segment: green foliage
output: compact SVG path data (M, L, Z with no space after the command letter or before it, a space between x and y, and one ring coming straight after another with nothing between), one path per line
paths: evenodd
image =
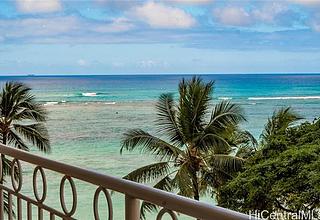
M31 93L31 89L22 83L12 82L7 82L4 86L0 95L0 131L2 143L24 150L29 150L27 143L29 142L40 150L46 152L50 152L50 146L48 132L45 126L46 116L46 112L42 105L36 102L35 97Z
M45 125L47 114L42 105L36 102L35 98L31 93L31 88L21 83L13 82L7 82L3 87L0 93L0 139L1 143L9 146L28 151L30 145L36 147L40 150L46 152L50 152L50 145L48 133ZM0 184L4 183L4 176L8 174L11 168L11 161L6 158L5 155L1 155L1 161L3 169L3 174ZM8 211L7 202L7 197L5 193L5 211Z
M301 211L317 210L320 206L320 189L319 185L320 179L320 119L316 120L312 123L306 122L300 125L292 126L300 117L288 108L275 113L271 119L269 119L262 137L262 142L259 150L255 152L253 156L245 162L245 169L241 172L233 179L219 189L217 195L219 205L242 212L247 212L255 210L264 210L280 212L284 211L294 213Z
M156 105L157 117L154 122L158 132L158 137L140 129L130 130L123 135L121 153L125 150L129 151L138 150L143 153L147 153L156 157L161 162L159 162L136 169L123 178L134 181L153 184L155 188L178 193L178 194L198 200L201 195L208 193L212 194L212 191L232 177L232 175L242 168L244 161L239 155L235 156L237 148L243 146L242 155L248 155L249 150L246 153L245 146L248 150L252 145L248 142L254 141L248 132L239 131L238 127L239 123L245 120L242 110L238 105L228 102L220 102L210 109L212 97L213 86L213 82L206 83L197 77L193 77L190 81L182 80L179 85L179 101L175 100L172 94L164 94L160 96ZM150 203L144 202L141 209L142 218L146 218L146 212L157 210L156 206ZM241 133L243 142L236 139Z

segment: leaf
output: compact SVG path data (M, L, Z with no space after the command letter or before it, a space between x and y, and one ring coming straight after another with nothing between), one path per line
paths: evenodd
M141 167L131 172L122 178L137 182L143 182L143 183L152 181L165 175L169 172L169 166L168 162L158 162L160 163L156 163Z
M29 151L29 148L28 147L15 131L11 129L7 135L8 135L8 144L11 146L13 146L19 149L26 150L24 151Z
M215 155L211 155L207 160L211 167L217 168L224 171L224 172L229 173L240 171L243 167L245 160L241 158L235 156L219 154L213 154Z
M190 170L189 167L188 162L186 162L179 166L178 170L176 174L172 180L172 182L177 189L179 189L179 193L177 194L188 197L193 197L194 189L192 182L192 178L190 174Z
M43 123L35 123L33 124L29 124L25 125L19 124L14 124L13 126L16 132L21 134L25 139L29 141L34 145L40 150L46 152L50 152L51 148L50 147L50 143L47 129Z
M231 127L231 128L238 125L241 122L246 120L243 114L243 110L241 109L239 105L231 103L227 101L222 101L215 106L213 111L211 115L211 118L205 129L208 132L212 132L216 131L216 133L223 131Z
M267 124L266 124L263 132L260 137L263 143L267 142L268 139L273 135L282 133L290 126L297 121L302 119L303 118L296 113L289 107L286 108L282 108L279 110L274 112L272 117L268 119L268 120Z
M169 159L173 159L177 157L178 157L178 155L184 153L180 149L156 137L155 137L148 133L140 129L136 129L134 130L130 130L123 135L122 142L122 146L120 150L120 153L122 153L124 149L131 151L139 147L142 152L150 153L154 155L158 156L162 159L166 158Z
M181 146L183 145L183 135L181 132L177 123L176 115L177 113L175 106L174 100L172 94L162 94L159 99L156 105L157 113L157 117L156 124L158 127L160 132L164 132L170 137L170 141Z
M192 141L202 129L204 124L210 103L212 99L213 82L204 83L199 77L194 77L189 81L182 80L179 85L179 93L180 95L178 111L178 122L180 129L184 136L186 140L184 141L188 142Z
M166 176L153 186L155 188L167 191L172 191L173 187L172 182L172 180L168 175ZM155 205L151 203L144 201L143 201L141 206L140 213L141 213L140 216L141 219L146 219L146 213L149 212L154 212L158 210L158 207Z
M237 126L241 122L245 119L243 115L242 110L238 105L223 101L216 105L213 110L211 116L209 123L206 124L203 130L199 135L196 146L202 150L205 151L210 149L214 149L215 153L225 153L229 151L231 146L228 141L235 131Z

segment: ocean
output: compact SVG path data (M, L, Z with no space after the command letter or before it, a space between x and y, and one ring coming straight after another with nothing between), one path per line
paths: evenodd
M147 155L142 155L138 152L119 154L121 135L129 128L141 128L155 133L154 122L156 115L154 104L161 93L174 93L178 98L177 89L179 81L183 78L192 78L188 75L114 75L110 76L30 76L0 77L1 85L6 81L22 81L31 87L38 101L44 104L49 114L48 127L52 145L52 152L47 156L32 149L32 152L57 160L119 177L140 166L150 163L155 159ZM268 117L278 108L290 106L306 120L312 120L320 115L320 74L240 74L236 75L224 74L216 74L212 75L202 75L203 81L215 80L213 104L223 100L229 100L240 105L244 110L247 120L241 126L249 131L258 139ZM75 217L79 219L93 219L92 202L95 187L89 184L76 181L79 199L77 213ZM46 203L58 208L60 207L58 192L61 175L47 172L48 184L48 197ZM114 219L123 219L124 214L123 203L124 197L116 193L112 196L114 207ZM32 170L25 164L23 192L32 196ZM206 197L205 201L214 204L214 200ZM105 201L101 199L100 204L105 207ZM103 216L107 213L102 211Z

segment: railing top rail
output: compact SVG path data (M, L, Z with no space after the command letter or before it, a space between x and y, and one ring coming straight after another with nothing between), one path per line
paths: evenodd
M252 219L250 216L227 209L216 206L213 206L206 203L197 201L157 189L141 184L115 177L106 175L90 170L67 164L36 155L17 149L16 149L0 144L0 153L32 164L37 165L42 167L74 178L110 189L157 205L172 210L200 219L207 220L211 220L215 219L222 220L245 220Z

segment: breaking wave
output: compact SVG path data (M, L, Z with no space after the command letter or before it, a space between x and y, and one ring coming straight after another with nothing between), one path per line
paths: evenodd
M222 100L232 100L232 97L220 97L217 99Z
M283 97L249 97L248 100L299 100L316 99L320 99L320 96L291 96L285 97L285 96Z
M90 97L93 96L97 96L97 93L92 92L88 92L86 93L82 93L82 96Z

